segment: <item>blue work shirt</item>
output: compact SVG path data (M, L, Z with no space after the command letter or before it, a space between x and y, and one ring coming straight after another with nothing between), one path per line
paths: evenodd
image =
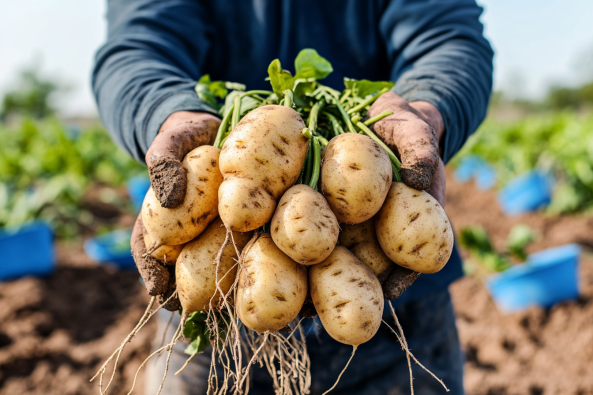
M166 0L108 0L108 39L97 53L92 84L102 120L116 143L140 162L169 114L182 110L215 112L197 97L193 89L200 76L208 74L214 79L244 83L248 89L270 89L266 80L268 64L277 57L285 69L293 69L293 60L302 48L313 48L332 63L334 71L323 83L339 90L343 90L343 78L396 81L394 91L408 101L428 101L440 111L445 125L443 159L447 162L461 147L485 116L492 85L492 49L483 35L483 27L479 20L482 10L473 0ZM422 276L398 301L403 302L447 286L461 275L461 262L456 249L450 261L440 273Z

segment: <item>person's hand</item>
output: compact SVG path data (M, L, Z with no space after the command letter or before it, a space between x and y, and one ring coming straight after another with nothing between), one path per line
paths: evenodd
M444 208L445 188L445 178L444 165L439 155L439 142L444 133L444 125L441 114L434 106L426 102L415 102L409 103L393 92L387 92L379 97L369 110L368 117L373 117L390 109L393 114L378 121L372 127L377 135L400 157L402 163L400 174L403 182L410 187L420 190L425 190L433 196Z
M220 123L220 119L208 113L200 112L181 111L172 114L163 124L158 134L151 145L145 157L149 172L151 183L156 196L163 207L168 208L174 208L180 205L184 200L187 188L187 180L186 173L181 163L188 152L200 146L213 143Z
M184 200L187 187L187 180L185 171L181 163L186 154L195 148L213 142L220 123L218 118L208 113L181 111L172 114L163 124L146 155L146 160L153 189L162 206L168 208L178 207ZM132 233L131 242L132 255L149 295L158 297L159 304L163 304L172 294L175 290L175 271L173 266L168 266L147 254L144 239L146 231L140 214L137 219ZM176 297L171 299L164 307L172 311L179 309L179 301Z
M373 125L374 132L400 157L402 163L400 174L403 182L410 187L428 192L444 207L446 182L443 162L439 155L439 143L444 133L444 125L442 117L438 110L428 102L407 102L393 92L387 92L379 97L371 107L368 116L373 117L390 109L393 114L380 120ZM394 264L394 268L382 285L385 299L390 300L398 298L421 274Z

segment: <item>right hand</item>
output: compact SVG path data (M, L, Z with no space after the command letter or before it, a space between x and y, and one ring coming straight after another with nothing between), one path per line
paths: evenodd
M214 141L220 122L219 118L207 113L183 111L172 114L163 124L159 133L153 142L146 155L146 160L153 189L162 206L168 208L174 208L180 205L185 197L187 186L187 180L185 171L181 163L186 154L192 150L202 145L210 144ZM132 234L131 243L132 255L149 294L157 297L160 304L164 303L175 290L175 273L174 266L168 266L147 254L144 239L145 230L140 213L137 219ZM172 311L178 310L180 306L178 298L173 298L163 307Z

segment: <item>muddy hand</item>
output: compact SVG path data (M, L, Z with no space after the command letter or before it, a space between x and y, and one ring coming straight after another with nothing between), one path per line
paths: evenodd
M393 114L375 123L373 127L378 136L400 156L402 164L400 171L402 180L406 185L419 190L425 190L435 197L440 204L444 206L444 168L439 153L439 141L444 132L444 125L441 115L435 107L426 102L415 102L409 103L393 92L387 92L379 97L369 111L368 116L373 117L389 109Z
M146 251L144 236L145 229L142 220L141 213L137 219L132 233L131 242L132 254L138 270L144 281L145 286L148 292L152 296L163 295L167 293L169 289L170 278L170 274L167 266L156 259L149 255L144 256Z
M185 197L187 186L187 180L185 171L181 163L186 154L201 145L212 144L221 121L215 116L207 113L199 112L181 111L172 114L163 124L147 153L145 159L148 167L151 183L157 197L162 206L166 208L174 208L180 205Z

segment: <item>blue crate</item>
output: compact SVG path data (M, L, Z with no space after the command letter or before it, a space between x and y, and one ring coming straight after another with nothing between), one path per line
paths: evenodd
M134 177L128 181L127 186L129 196L132 204L134 208L137 212L140 212L144 198L150 187L151 186L150 179L146 177Z
M548 176L544 173L539 171L531 171L515 178L499 191L498 198L500 204L506 215L515 215L535 211L546 206L551 202L552 196L552 183Z
M523 310L530 306L539 306L548 308L561 301L578 299L579 294L578 285L579 281L578 266L580 254L580 248L576 243L548 249L530 255L527 262L513 267L501 273L489 278L486 284L490 293L500 310L506 313Z
M477 187L482 190L487 190L492 188L496 183L496 170L491 166L482 158L476 155L469 155L461 159L460 165L457 168L454 173L456 180L460 182L467 182L474 178L476 182Z
M52 230L48 224L41 222L32 222L23 226L16 230L0 229L0 279L2 281L31 275L44 276L52 274L55 270L56 264L53 234Z
M130 242L132 228L128 229L112 231L87 240L84 245L85 253L94 260L102 264L112 264L123 270L135 270L136 268L131 252ZM122 249L122 244L128 246Z

